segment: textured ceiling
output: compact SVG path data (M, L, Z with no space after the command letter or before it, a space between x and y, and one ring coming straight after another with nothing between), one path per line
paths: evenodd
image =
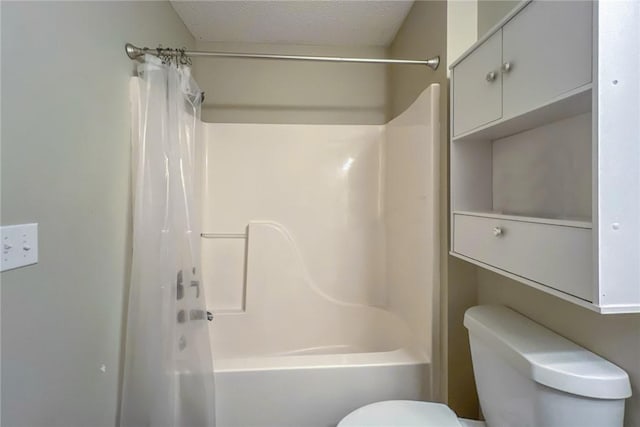
M366 0L350 1L346 0L250 1L239 0L227 1L181 1L173 0L172 5L195 38L202 41L298 44L367 46L386 46L391 43L413 3L413 0L394 0L390 1Z

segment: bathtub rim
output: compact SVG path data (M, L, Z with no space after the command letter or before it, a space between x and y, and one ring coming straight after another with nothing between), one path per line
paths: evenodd
M299 355L277 356L268 356L214 359L214 373L246 372L251 371L288 370L307 369L324 369L358 367L391 366L423 364L429 365L431 361L427 356L409 347L405 347L394 350L379 352L332 354Z

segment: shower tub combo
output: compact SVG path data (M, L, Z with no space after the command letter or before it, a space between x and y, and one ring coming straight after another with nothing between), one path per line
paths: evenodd
M219 426L335 426L344 415L365 404L387 399L428 399L432 397L433 342L437 339L438 261L438 191L439 85L431 85L404 113L385 125L293 125L204 123L205 153L202 259L203 280L214 319L210 328L216 385L216 417Z

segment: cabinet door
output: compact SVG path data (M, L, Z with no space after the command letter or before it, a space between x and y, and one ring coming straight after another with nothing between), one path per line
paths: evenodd
M500 119L502 115L502 101L501 76L499 70L501 58L502 31L499 30L457 65L453 68L453 134L456 136L493 121Z
M503 64L502 68L503 98L503 116L507 118L526 112L550 101L555 97L591 82L592 78L592 1L540 1L534 0L503 27Z

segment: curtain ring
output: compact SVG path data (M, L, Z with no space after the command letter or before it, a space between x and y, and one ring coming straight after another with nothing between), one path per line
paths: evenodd
M179 53L179 63L182 65L190 65L192 64L191 59L190 57L186 55L186 47L184 47L180 49L176 49Z

